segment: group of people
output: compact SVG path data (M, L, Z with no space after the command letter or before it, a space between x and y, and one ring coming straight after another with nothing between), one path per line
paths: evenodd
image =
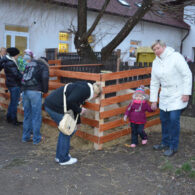
M24 52L24 57L18 61L18 59L20 52L17 48L11 47L6 49L4 48L0 50L4 52L0 60L0 70L4 69L5 74L6 78L5 83L7 88L10 93L10 102L8 107L6 119L8 123L15 125L23 124L23 130L22 141L25 142L31 141L31 135L33 135L32 139L33 144L37 144L42 140L42 136L40 132L41 125L42 121L41 113L42 109L42 93L48 93L49 70L49 66L46 58L42 57L38 59L34 59L33 52L27 48ZM22 99L24 111L24 118L23 123L18 121L17 116L17 109L20 99L22 93Z
M158 99L159 101L160 116L162 131L162 138L161 143L154 145L153 148L155 150L165 150L164 153L165 156L171 156L178 151L179 138L180 132L180 121L181 111L187 106L192 89L192 74L187 63L182 55L171 47L167 47L165 43L160 40L156 40L151 47L154 52L156 56L155 60L153 62L151 75L150 90L150 98L151 106L148 105L146 101L147 100L147 96L144 91L143 87L138 88L135 92L133 96L133 101L131 101L125 113L124 119L125 121L128 117L131 124L132 134L131 139L132 143L129 147L135 147L138 143L138 135L140 135L143 144L147 144L147 136L144 130L144 125L146 122L145 115L145 111L151 112L157 109ZM159 94L160 89L160 96Z
M146 118L145 111L152 112L156 110L159 101L160 117L162 128L162 139L160 143L153 146L153 150L164 150L164 156L171 156L178 151L180 128L180 118L181 112L187 105L192 88L192 74L183 56L170 47L167 47L165 43L158 39L151 47L156 55L152 68L150 88L150 98L145 92L144 86L141 86L136 89L128 106L124 115L124 120L129 122L132 130L131 143L129 147L135 148L138 144L138 135L140 135L143 145L147 144L148 138L146 133L144 130L144 125L146 122ZM18 122L16 116L17 105L19 98L21 88L23 92L24 119L23 124L23 134L22 141L27 142L31 140L31 131L33 134L33 143L36 144L40 142L42 138L40 133L41 119L42 93L46 93L48 90L48 68L43 59L37 60L33 60L33 56L29 52L23 56L27 64L23 74L18 70L16 62L16 56L20 53L16 48L8 49L7 50L8 55L6 61L3 66L6 74L6 84L11 95L11 102L8 109L7 116L7 121ZM86 110L82 106L86 100L97 98L101 93L101 86L97 83L92 84L84 81L77 81L77 82L69 84L65 92L66 100L67 110L71 109L74 113L75 118L77 114L82 115ZM58 126L64 115L64 105L63 100L64 90L64 86L63 86L53 91L45 98L44 107L45 110L55 122ZM70 146L70 139L76 130L76 128L72 135L66 135L61 132L59 132L55 161L61 165L68 165L76 163L78 159L71 157L69 152ZM28 81L28 73L27 68L36 66L36 63L40 65L41 64L45 66L40 74L36 74L37 76L34 83L31 79L31 83L25 85L25 81ZM9 70L14 67L14 71L7 71ZM146 101L150 99L151 105ZM10 72L13 74L10 79ZM2 68L2 61L0 61L0 64ZM77 123L80 124L80 118ZM158 94L160 89L160 96ZM33 83L35 84L29 87Z

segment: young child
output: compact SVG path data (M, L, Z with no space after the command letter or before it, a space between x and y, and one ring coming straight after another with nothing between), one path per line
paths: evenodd
M142 85L138 88L137 88L135 92L132 97L133 97L133 99L128 106L124 116L124 121L126 121L128 117L130 124L131 122L131 128L132 132L131 137L131 143L130 147L135 148L138 143L138 136L139 134L142 140L142 144L145 145L147 142L147 135L144 130L144 125L146 122L146 117L145 113L146 111L151 112L153 112L150 105L146 102L149 98L150 97L146 94L145 93L144 86Z

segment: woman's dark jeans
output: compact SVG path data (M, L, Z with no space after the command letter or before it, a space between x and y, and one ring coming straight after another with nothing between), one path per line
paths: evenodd
M69 136L64 134L60 132L59 133L57 146L56 153L56 158L60 159L59 160L59 162L64 162L69 161L70 157L69 154L70 144L70 140L71 136L76 132L73 132L73 134ZM45 110L56 123L58 126L59 124L59 123L63 117L65 115L56 112L52 110L47 107L45 107Z
M21 89L20 87L9 87L8 89L10 93L10 103L8 107L7 116L7 120L11 122L11 121L16 122L17 120L17 108L19 101L20 97Z
M181 110L177 110L166 112L162 110L160 110L160 117L162 128L162 144L170 147L170 149L177 150L178 148L180 132L180 120Z

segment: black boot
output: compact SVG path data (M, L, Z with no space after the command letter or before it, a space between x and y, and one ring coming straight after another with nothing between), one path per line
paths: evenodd
M16 119L12 121L12 124L18 126L18 125L22 125L23 123L24 122L20 122Z
M14 121L10 118L12 117L7 117L6 120L8 123L12 123Z

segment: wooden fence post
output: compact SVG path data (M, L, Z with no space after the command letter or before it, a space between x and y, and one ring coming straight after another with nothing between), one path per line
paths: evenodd
M100 119L100 112L103 112L104 111L104 107L101 107L101 104L98 113L96 110L95 113L95 120L99 121L99 126L94 128L94 135L98 137L98 143L94 143L94 148L97 150L101 150L103 145L104 144L100 144L100 140L103 135L103 132L100 132L100 125L104 123L104 119ZM105 94L101 94L99 98L96 98L95 102L96 104L100 104L101 100L105 98ZM100 81L99 83L101 87L101 90L104 86L105 88L105 82Z

